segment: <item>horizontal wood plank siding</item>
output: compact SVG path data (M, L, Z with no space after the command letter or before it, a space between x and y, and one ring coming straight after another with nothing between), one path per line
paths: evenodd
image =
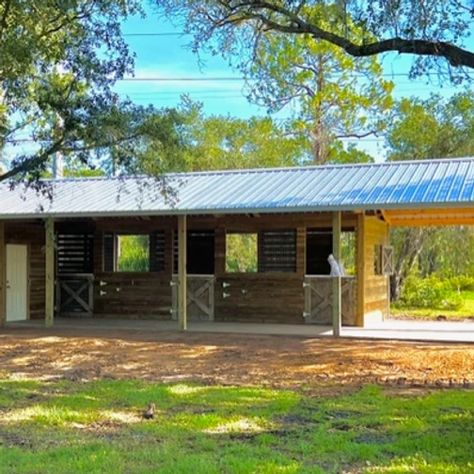
M303 282L303 276L288 274L279 275L261 274L235 274L217 278L215 290L215 321L269 322L290 323L295 324L304 323L303 314L304 303Z
M100 273L95 275L94 294L94 317L124 317L132 319L156 319L160 320L171 319L171 297L170 276L154 273Z

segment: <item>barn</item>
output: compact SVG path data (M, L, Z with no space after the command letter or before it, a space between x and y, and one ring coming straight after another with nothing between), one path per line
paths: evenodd
M389 228L398 226L469 225L474 224L474 159L469 158L292 168L221 171L167 174L158 178L142 177L88 178L45 180L42 193L18 183L14 188L8 183L0 184L0 324L37 318L50 327L56 318L111 318L174 320L180 329L186 329L188 320L304 324L331 324L336 336L342 325L362 327L387 316L389 311L389 278L392 268L392 251L389 240ZM339 262L347 255L352 259L345 276L331 276L327 258L332 253ZM132 242L139 243L135 263L125 261L125 248Z

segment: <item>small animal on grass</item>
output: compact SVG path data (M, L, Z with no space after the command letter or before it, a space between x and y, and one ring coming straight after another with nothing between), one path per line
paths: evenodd
M155 414L155 405L154 403L150 403L148 406L148 407L143 413L143 418L146 419L153 419Z

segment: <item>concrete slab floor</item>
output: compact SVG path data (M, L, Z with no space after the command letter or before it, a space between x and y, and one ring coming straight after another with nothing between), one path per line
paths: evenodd
M365 339L412 340L417 341L474 342L474 323L468 322L441 322L388 320L365 328L343 327L341 333L341 337ZM261 323L216 322L190 321L188 325L188 331L196 332L279 335L307 337L332 337L332 328L328 326ZM177 321L132 320L120 319L87 319L55 318L55 328L76 329L119 330L150 331L177 331ZM8 323L6 327L17 328L41 328L45 323L41 320Z

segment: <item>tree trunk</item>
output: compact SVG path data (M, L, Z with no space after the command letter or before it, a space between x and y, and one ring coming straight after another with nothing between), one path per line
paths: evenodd
M413 270L418 262L419 257L427 240L430 230L419 228L407 228L405 229L398 229L393 237L395 252L395 269L394 273L390 278L390 297L391 301L397 301L400 297L404 282Z
M313 161L315 165L321 165L326 163L328 155L327 144L327 134L325 128L323 114L323 109L320 97L320 95L324 87L324 58L319 54L317 62L318 63L316 81L316 97L318 98L314 113L316 119L313 134L313 142L312 146L313 150Z

